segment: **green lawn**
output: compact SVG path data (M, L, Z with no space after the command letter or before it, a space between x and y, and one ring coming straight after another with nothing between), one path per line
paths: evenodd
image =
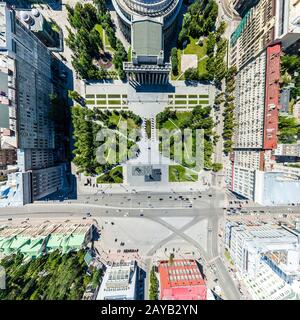
M194 182L198 181L198 175L191 170L180 165L170 165L169 168L169 182Z
M224 254L226 258L231 265L235 265L234 264L230 255L228 251L228 250L225 249Z
M123 181L123 170L122 166L118 166L109 171L109 172L99 176L98 178L97 176L97 183L101 184L104 183L122 183Z
M203 42L203 46L200 46L195 43L199 40L191 37L190 38L190 42L185 49L181 50L179 48L177 52L178 56L178 61L179 75L182 73L181 68L181 55L184 54L196 54L198 59L198 70L199 74L203 74L206 73L206 65L208 58L209 57L207 57L203 59L201 58L205 57L207 50L207 42L206 38ZM172 74L172 79L176 79L179 77L177 76L173 76ZM179 80L184 80L184 76L180 76Z
M198 70L200 74L203 74L207 72L206 68L206 64L209 58L207 57L206 57L200 61L198 59Z
M121 100L108 100L108 104L111 105L121 105Z
M106 36L105 31L103 33L103 29L101 25L100 24L96 24L95 27L95 29L99 32L101 40L102 40L102 44L103 43L105 48L103 49L108 49L110 51L114 53L115 51L111 46Z
M170 129L168 130L178 129L179 126L180 128L181 123L185 121L190 115L191 113L187 111L182 111L184 112L177 112L176 117L178 118L174 119L170 119L166 122L164 123L163 128Z

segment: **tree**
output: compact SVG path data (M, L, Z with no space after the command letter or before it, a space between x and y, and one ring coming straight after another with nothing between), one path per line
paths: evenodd
M174 264L174 253L171 253L169 257L169 264L172 265Z
M219 26L217 30L216 31L216 35L217 41L219 41L221 37L224 33L227 27L227 25L225 21L222 21Z
M300 140L300 126L297 122L297 121L294 117L286 116L279 116L279 122L278 126L279 132L279 139L280 143L285 143L289 144L296 143L299 138Z
M198 70L194 68L189 68L184 72L185 80L191 81L196 80L198 80Z
M222 170L223 169L223 165L220 163L214 163L213 162L212 167L213 172L217 172Z
M179 34L178 39L178 47L182 49L183 49L183 46L185 42L189 42L188 30L186 28L182 28L182 29Z
M81 100L81 97L77 91L73 90L68 90L68 97L73 100L77 101L77 102Z
M178 75L178 61L177 50L176 48L172 48L171 53L171 57L172 71L173 75Z
M149 298L151 300L158 300L158 291L159 285L158 280L155 274L155 270L153 266L150 273L150 281Z
M213 53L214 53L214 49L216 44L216 38L214 34L215 33L210 32L207 39L207 54L209 55Z

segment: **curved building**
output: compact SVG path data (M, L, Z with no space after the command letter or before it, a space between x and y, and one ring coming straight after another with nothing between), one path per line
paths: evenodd
M112 0L113 5L117 13L120 24L120 28L125 36L130 42L131 38L131 28L133 20L137 17L142 17L161 18L163 22L163 30L164 40L166 41L171 34L174 29L174 26L176 22L176 18L181 8L182 2L184 0Z

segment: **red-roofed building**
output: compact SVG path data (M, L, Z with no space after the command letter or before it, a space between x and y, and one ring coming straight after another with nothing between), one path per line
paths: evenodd
M160 277L160 300L207 300L207 290L205 282L200 272L196 262L193 260L175 260L171 263L168 261L161 261L158 268L159 273Z

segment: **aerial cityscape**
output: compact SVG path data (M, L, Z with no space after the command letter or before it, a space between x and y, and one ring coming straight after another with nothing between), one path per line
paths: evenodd
M0 300L97 300L203 300L300 300L300 0L7 0L0 3Z

